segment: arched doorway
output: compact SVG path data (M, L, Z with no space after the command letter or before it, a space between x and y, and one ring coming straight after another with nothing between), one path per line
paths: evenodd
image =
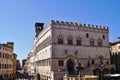
M40 75L41 74L37 73L37 80L40 80Z
M111 71L112 74L116 73L115 72L114 68L112 68Z
M67 68L67 69L70 75L74 75L75 73L75 68L74 70L75 65L75 61L72 59L68 59L67 64L66 62Z
M109 74L110 72L108 68L104 68L102 74Z
M94 71L94 75L99 76L100 76L101 72L102 71L98 68L94 69L93 73Z
M94 75L99 76L99 80L101 80L101 70L98 68L97 68L93 70L94 74Z

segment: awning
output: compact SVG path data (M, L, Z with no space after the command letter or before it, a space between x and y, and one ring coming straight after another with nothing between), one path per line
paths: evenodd
M120 74L104 74L105 77L116 77L120 76Z

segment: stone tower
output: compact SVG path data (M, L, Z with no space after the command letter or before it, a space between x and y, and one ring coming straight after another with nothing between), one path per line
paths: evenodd
M35 29L36 35L35 36L37 37L39 33L43 30L44 27L44 23L35 23Z

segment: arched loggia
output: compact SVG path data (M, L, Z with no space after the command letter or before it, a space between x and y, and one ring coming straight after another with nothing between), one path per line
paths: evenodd
M75 61L72 59L68 59L67 64L66 62L68 72L70 75L75 74Z

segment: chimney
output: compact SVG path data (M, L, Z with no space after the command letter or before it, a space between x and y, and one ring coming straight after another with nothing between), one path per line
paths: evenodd
M44 28L44 23L35 23L35 30L36 36L35 34L36 38L39 34Z

